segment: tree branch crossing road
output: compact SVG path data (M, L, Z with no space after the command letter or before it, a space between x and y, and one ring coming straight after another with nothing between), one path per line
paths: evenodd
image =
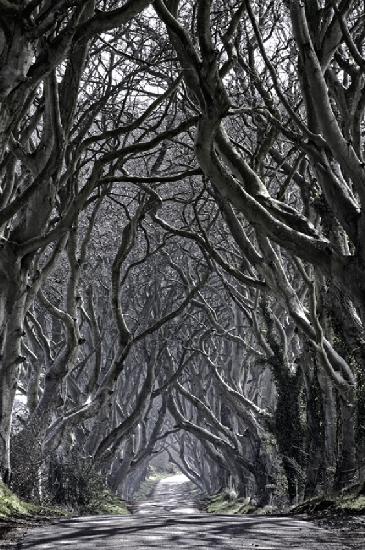
M288 517L244 516L219 516L202 513L195 508L188 488L187 477L177 474L159 482L151 499L140 504L136 515L124 517L103 516L99 517L76 518L68 520L59 520L48 526L34 529L25 538L21 546L21 550L58 550L62 548L68 548L80 550L103 549L126 549L131 550L168 548L169 550L187 548L230 550L344 550L351 547L339 542L334 534L311 523Z

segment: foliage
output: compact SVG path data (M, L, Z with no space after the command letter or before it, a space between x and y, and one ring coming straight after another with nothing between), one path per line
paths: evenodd
M50 456L47 461L49 472L46 478L45 494L51 503L61 505L76 511L96 507L99 500L102 507L108 505L109 494L105 489L105 484L101 476L97 471L91 459L85 458L79 453L78 449L73 447L66 456L60 456L56 454Z

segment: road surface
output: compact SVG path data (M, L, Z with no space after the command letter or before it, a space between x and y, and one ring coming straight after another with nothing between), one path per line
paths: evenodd
M134 516L120 517L105 516L59 520L50 525L34 529L25 537L20 547L23 550L59 550L66 547L75 550L109 549L128 550L155 549L175 549L262 550L344 550L352 548L351 544L341 543L334 533L320 528L311 523L288 517L244 516L219 516L202 513L196 510L187 490L187 478L181 475L176 475L159 482L152 498L148 501L140 504L138 512Z

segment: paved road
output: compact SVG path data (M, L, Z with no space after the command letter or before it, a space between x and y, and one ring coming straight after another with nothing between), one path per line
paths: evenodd
M169 550L182 549L253 550L343 550L352 548L338 541L333 533L319 528L312 524L291 518L281 517L247 516L243 517L231 516L218 516L201 513L196 509L186 490L188 480L183 476L173 476L158 483L153 497L147 502L141 504L137 513L133 516L121 517L92 517L58 521L48 526L32 530L25 538L21 546L21 550L59 550L63 548L69 548L73 550L105 549L132 550L169 548Z

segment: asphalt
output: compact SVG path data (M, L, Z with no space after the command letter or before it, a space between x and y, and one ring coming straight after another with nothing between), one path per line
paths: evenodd
M63 548L69 548L73 550L100 549L137 550L150 548L183 549L256 550L350 550L352 546L340 541L335 533L316 526L312 523L289 517L247 516L220 516L202 513L195 508L188 487L187 479L179 474L159 482L152 498L140 504L136 514L122 517L106 516L76 518L56 521L50 525L37 528L28 533L20 546L21 550L59 550Z

